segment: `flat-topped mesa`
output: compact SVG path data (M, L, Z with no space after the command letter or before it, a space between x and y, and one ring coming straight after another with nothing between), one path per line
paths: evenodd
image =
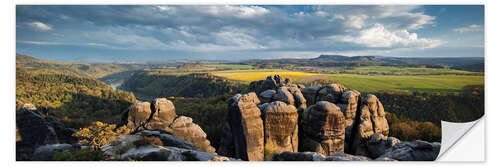
M289 151L296 152L298 151L298 114L296 109L293 105L289 105L285 103L280 101L270 103L266 103L259 106L262 110L264 121L264 137L265 147L273 148L277 152Z
M329 156L338 153L344 153L345 125L345 120L344 116L340 110L341 109L334 104L326 101L321 101L313 105L308 107L307 110L302 113L301 124L302 133L301 144L299 150L302 151L310 151L317 152L325 156Z
M244 95L238 94L233 97L229 102L229 109L226 122L227 124L224 130L220 147L218 152L220 155L233 156L242 160L257 161L262 161L264 157L264 131L263 122L261 118L261 111L257 106L260 102L256 94L252 92Z
M160 130L165 131L185 140L193 143L198 148L203 151L213 153L215 152L215 148L210 145L210 141L206 139L206 134L197 124L193 123L191 118L183 116L177 116L175 112L175 107L173 103L165 98L157 98L152 101L152 104L148 102L140 102L129 107L122 115L122 124L135 131L148 130Z

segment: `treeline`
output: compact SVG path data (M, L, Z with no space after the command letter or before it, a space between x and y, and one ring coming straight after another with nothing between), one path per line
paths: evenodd
M458 93L421 92L421 91L406 92L396 91L387 91L380 93L374 93L380 100L384 106L385 110L390 112L398 116L403 116L413 120L422 122L429 121L440 126L442 120L452 122L466 122L473 121L484 115L484 85L469 85L464 87L462 92Z
M70 73L45 69L39 70L16 68L16 110L26 103L31 103L41 110L43 114L49 115L62 123L67 127L78 128L87 126L92 122L99 121L115 123L120 119L120 113L132 104L136 102L134 94L119 90L114 90L108 85L95 79L78 76Z
M172 96L205 98L228 93L240 92L244 87L243 85L229 80L206 73L195 73L176 75L160 74L156 74L153 72L140 72L135 74L121 85L121 89L133 92L138 98L146 100L158 97L168 97Z
M234 95L230 94L225 94L207 98L203 98L199 100L188 100L176 99L171 101L175 104L176 113L179 115L184 115L192 118L194 122L200 126L204 130L207 135L207 139L212 143L210 144L216 148L220 145L220 138L224 124L226 120L226 116L228 111L228 100Z
M53 61L45 60L19 54L16 54L16 67L20 68L33 69L41 69L61 71L65 71L71 73L81 76L92 78L102 78L109 75L126 71L130 71L139 70L144 68L147 66L144 64L131 64L109 63L90 64L80 63L69 63Z

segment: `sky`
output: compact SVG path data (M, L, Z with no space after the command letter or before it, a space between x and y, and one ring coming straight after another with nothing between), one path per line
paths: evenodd
M387 6L365 5L326 5L314 6L288 5L266 6L244 5L218 5L214 6L180 5L85 6L17 5L16 10L16 53L44 59L72 62L140 62L182 60L230 60L234 61L254 59L301 58L313 58L323 54L333 54L349 56L359 56L372 55L402 57L484 57L484 5L437 5L425 6L391 5Z

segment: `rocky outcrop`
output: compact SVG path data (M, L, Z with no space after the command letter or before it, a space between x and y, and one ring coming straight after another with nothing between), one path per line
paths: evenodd
M131 160L148 161L219 161L238 160L235 159L217 155L218 154L204 152L194 148L192 144L165 133L157 131L142 131L135 134L122 136L110 144L103 147L102 149L108 157L108 160L114 160L127 161Z
M321 154L316 152L296 152L284 151L286 152L277 153L273 154L272 159L270 160L275 161L322 161L325 159L324 155Z
M171 130L170 132L177 137L192 142L196 147L205 152L214 153L215 153L215 148L214 148L210 145L210 141L206 139L207 135L206 134L201 128L200 126L192 122L192 119L188 117L182 116L176 118L170 126L169 126Z
M292 83L291 78L285 78L279 75L271 75L273 76L268 76L265 80L255 81L250 84L250 89L255 91L259 98L262 103L269 103L275 101L281 101L291 105L294 105L297 109L300 114L307 108L307 100L303 95L298 85Z
M31 156L31 160L38 161L48 161L52 160L53 155L57 152L60 151L68 150L68 151L76 149L75 147L69 144L47 144L49 145L44 145L37 148L35 150L32 157Z
M229 101L229 109L227 117L227 122L228 126L224 129L224 134L221 141L221 145L218 153L222 155L232 155L236 158L244 160L257 161L263 160L264 146L264 129L263 122L261 118L261 112L257 105L260 101L255 93L243 94L245 95L237 94Z
M206 139L207 135L197 124L195 124L191 118L184 116L176 116L174 104L165 98L157 98L150 103L148 102L141 102L133 105L124 112L122 120L124 125L136 131L147 130L159 130L168 132L180 138L195 144L194 145L198 148L203 151L211 153L215 153L215 149L210 145L210 141Z
M369 94L364 98L362 107L357 112L359 123L356 129L353 130L353 134L351 137L350 152L357 155L367 155L366 146L369 140L370 136L376 133L380 134L384 136L387 136L389 132L389 128L388 123L385 117L385 113L382 105L376 96Z
M329 156L325 156L316 152L293 152L285 151L285 152L273 154L272 161L371 161L372 159L362 156L358 156L342 153L337 153L333 155Z
M146 127L146 129L163 129L167 127L173 122L177 115L176 114L174 105L171 101L166 99L167 98L158 98L153 100L151 106L151 110L152 112L148 123Z
M76 130L63 127L63 125L49 117L47 117L41 114L34 105L30 104L24 104L22 108L16 112L16 160L31 160L33 153L37 147L50 144L58 144L61 142L65 142L72 143L76 141L76 139L70 135Z
M300 149L302 151L312 151L320 153L326 156L332 155L336 153L344 153L345 125L345 120L344 116L340 110L341 109L334 104L326 101L321 101L316 104L309 107L307 109L302 115L301 126L303 134Z
M393 137L388 137L389 129L383 106L376 96L369 94L362 97L361 93L355 90L351 90L339 84L330 84L323 86L316 86L306 87L302 85L292 84L290 79L284 79L280 75L268 76L265 80L255 81L250 84L250 90L257 92L244 95L237 95L232 98L228 115L221 138L221 145L218 150L218 154L250 160L247 154L251 152L260 157L262 145L266 147L273 145L266 152L275 152L274 160L320 160L316 154L324 156L322 160L357 160L362 161L375 159L389 161L398 160L397 156L390 156L382 157L400 141ZM297 150L302 152L295 153L295 148L296 139L298 144ZM249 135L249 131L256 132L254 136ZM295 119L295 112L299 114L296 122ZM264 142L260 137L263 132ZM257 157L252 160L262 160ZM243 96L248 100L242 100Z
M385 153L376 159L379 160L392 159L402 161L432 161L436 159L439 154L440 148L441 147L439 143L431 143L424 141L417 140L417 141L408 142L406 141L397 143L392 147L388 149Z
M270 103L266 103L262 105L262 113L264 116L264 142L266 147L268 145L276 149L275 151L281 152L284 151L289 151L298 152L298 114L296 108L292 105L290 105L280 101Z

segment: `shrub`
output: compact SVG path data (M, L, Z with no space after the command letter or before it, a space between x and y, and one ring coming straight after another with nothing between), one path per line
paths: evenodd
M82 128L77 132L76 132L71 136L79 137L81 140L78 141L79 144L90 145L100 149L101 147L110 143L115 140L118 136L130 133L131 130L125 126L119 127L121 128L116 128L116 124L108 124L97 121L97 122L92 123L92 125L86 128Z

